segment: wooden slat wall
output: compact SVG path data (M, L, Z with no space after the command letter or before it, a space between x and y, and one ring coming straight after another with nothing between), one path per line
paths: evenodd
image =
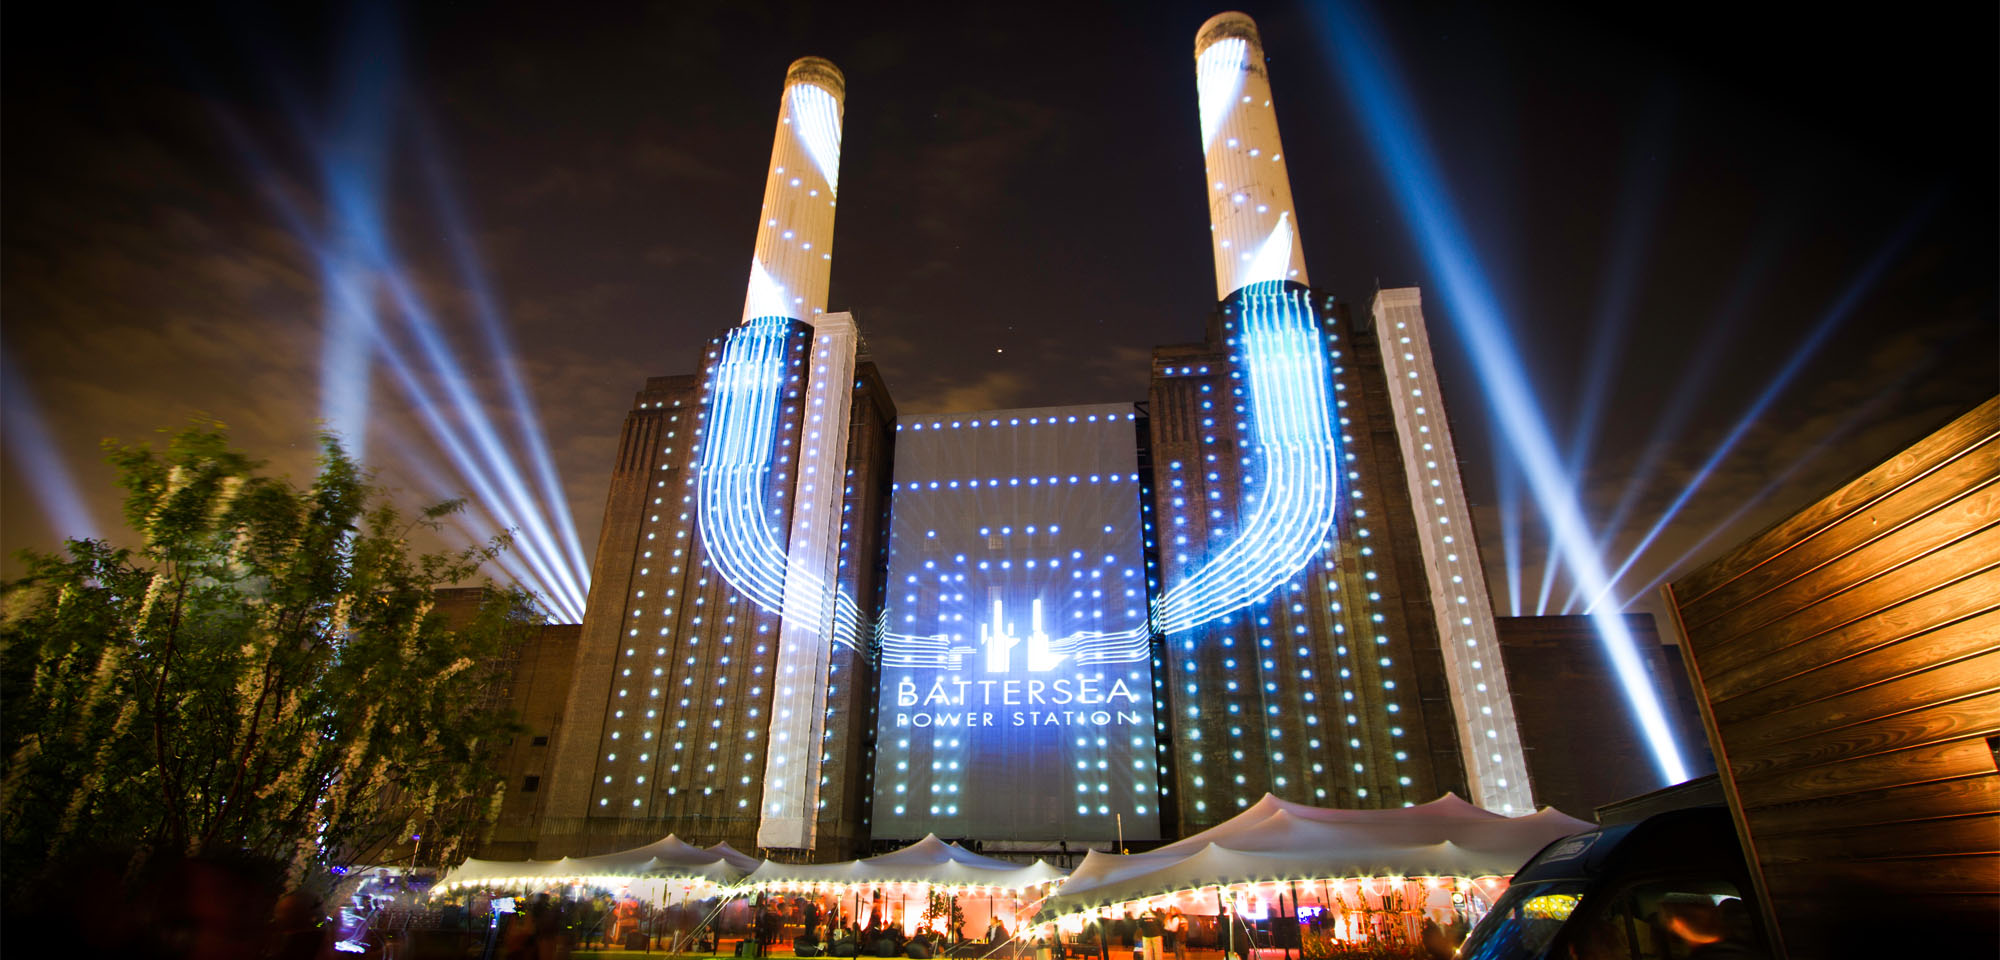
M1767 910L1790 957L1893 955L1899 947L1952 943L1970 951L1951 955L2000 957L2000 781L1993 738L2000 737L2000 399L1996 397L1835 492L1672 584L1668 596L1687 637L1686 658L1697 685L1708 732L1746 851L1754 860Z

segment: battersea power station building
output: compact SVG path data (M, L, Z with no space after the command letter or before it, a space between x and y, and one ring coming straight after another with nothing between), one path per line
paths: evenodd
M1218 300L1189 306L1185 327L1155 349L1149 395L1088 405L900 416L854 316L827 310L845 92L841 72L815 57L793 63L785 81L742 320L713 338L700 371L648 380L625 419L581 633L566 632L558 685L545 677L530 784L507 803L540 858L605 851L667 835L828 857L853 856L877 841L936 835L992 841L1132 841L1184 835L1226 819L1266 793L1327 807L1404 806L1454 791L1495 812L1528 813L1535 805L1417 289L1386 289L1354 308L1311 286L1259 36L1249 17L1228 12L1202 26L1194 50L1205 180Z

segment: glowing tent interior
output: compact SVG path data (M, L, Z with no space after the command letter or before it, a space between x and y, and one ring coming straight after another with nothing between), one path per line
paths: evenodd
M1057 894L1045 900L1034 922L1076 933L1092 918L1133 916L1146 909L1173 909L1194 917L1227 914L1243 919L1288 918L1313 927L1309 935L1344 941L1413 936L1426 916L1445 927L1454 922L1472 923L1506 887L1506 877L1549 842L1594 827L1550 808L1513 819L1479 808L1451 794L1414 807L1370 810L1319 809L1266 795L1239 815L1208 830L1146 853L1123 855L1090 852Z
M740 882L745 891L818 901L864 928L874 922L899 927L909 936L925 926L938 934L950 934L950 913L957 913L959 932L975 937L996 922L1011 934L1066 874L1042 859L1026 865L983 856L929 834L909 846L870 858L825 864L790 864L766 861ZM933 901L948 898L953 908L942 916L932 913Z
M632 895L659 903L758 893L802 900L826 900L825 905L865 925L872 918L899 925L912 934L934 894L960 900L966 921L982 929L996 916L1009 931L1066 873L1042 860L1026 865L983 856L931 835L901 849L870 858L823 864L794 864L755 859L723 843L699 849L671 835L649 845L598 856L547 861L494 861L469 859L446 874L434 890L441 893L472 888L531 889L570 883L628 890Z
M557 860L500 861L469 859L445 874L435 889L440 892L471 887L515 888L548 885L560 882L581 882L598 886L612 886L611 881L644 881L675 882L703 889L702 896L711 895L710 888L733 883L749 871L737 861L750 859L732 849L701 849L670 835L652 843L622 851L587 857L567 857ZM661 900L660 891L652 899Z
M742 881L753 889L778 890L846 890L857 888L897 886L934 887L1020 892L1044 886L1065 876L1063 871L1041 860L1027 865L986 857L927 834L923 839L898 850L868 858L828 864L791 864L766 861Z

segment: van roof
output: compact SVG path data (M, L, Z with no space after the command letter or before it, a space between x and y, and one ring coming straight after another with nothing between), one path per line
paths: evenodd
M1513 883L1565 878L1588 879L1614 870L1656 863L1663 867L1730 868L1740 872L1743 860L1729 813L1726 807L1704 806L1666 812L1636 822L1610 826L1554 841L1534 856L1513 878Z

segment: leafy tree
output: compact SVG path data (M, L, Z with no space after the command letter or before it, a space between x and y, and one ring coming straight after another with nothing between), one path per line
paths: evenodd
M70 541L63 555L27 553L28 575L0 588L0 757L0 852L14 894L66 858L115 849L129 852L133 874L150 862L186 858L249 858L282 865L292 885L330 886L333 869L352 864L449 859L489 827L503 793L494 757L518 726L490 703L497 661L531 629L529 597L513 589L490 588L477 613L456 626L433 608L436 588L469 580L505 543L453 553L413 554L406 538L419 528L435 528L462 504L443 502L411 517L399 513L332 436L323 437L317 475L308 489L258 472L261 464L230 448L220 424L197 424L171 437L164 450L106 444L127 493L123 510L139 547L124 550L99 541Z
M967 919L955 894L939 889L933 889L926 898L925 908L919 918L921 926L931 929L940 929L943 936L954 941L966 939L964 929Z

